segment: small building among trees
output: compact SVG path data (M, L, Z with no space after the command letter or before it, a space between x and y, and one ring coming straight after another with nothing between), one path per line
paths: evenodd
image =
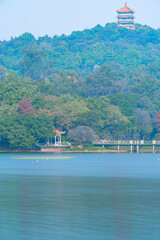
M53 144L52 142L52 138L47 140L46 139L46 143L38 143L34 145L40 150L44 152L52 151L52 150L54 151L59 150L65 148L69 148L71 147L71 143L67 142L62 142L62 135L66 133L66 132L61 131L57 130L53 130L53 131L55 134L55 140Z

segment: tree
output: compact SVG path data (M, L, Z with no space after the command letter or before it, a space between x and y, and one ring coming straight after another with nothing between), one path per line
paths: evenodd
M156 123L156 127L157 133L160 133L160 109L157 113Z
M151 118L148 112L142 109L136 109L135 112L136 129L136 133L138 134L137 138L138 137L142 139L146 138L150 138L151 134L153 130Z
M125 83L121 81L118 81L121 79L119 75L118 71L114 70L114 64L110 66L109 64L104 64L102 67L93 74L91 74L85 78L85 85L88 87L85 87L84 92L85 92L85 96L90 97L97 96L95 97L101 96L105 96L113 94L121 91L122 87L125 88ZM120 66L116 65L117 69Z
M33 107L31 102L30 99L24 97L24 99L23 97L21 101L20 101L18 105L18 109L20 113L22 116L26 114L35 114L35 110L34 107Z
M0 83L0 101L6 102L6 103L11 105L16 104L18 104L20 100L22 100L23 97L29 98L31 101L35 103L35 105L36 105L38 101L38 104L43 106L43 104L44 96L38 92L37 87L36 85L32 83L29 79L21 78L17 78L14 76L8 76L5 80Z
M7 68L5 68L5 67L0 65L0 82L6 77L7 73Z
M30 77L32 79L42 79L45 77L44 74L45 69L46 53L36 46L32 47L29 47L25 48L23 54L23 58L21 62L20 63L20 68L22 75L26 77Z
M53 123L55 128L57 129L61 129L65 130L65 131L74 127L75 127L76 123L77 122L78 122L81 115L88 111L88 110L83 99L78 99L74 98L69 95L64 95L60 97L51 96L47 96L46 99L46 103L44 107L38 111L38 113L43 112L47 113L47 111L49 115L53 116Z
M53 137L53 130L52 117L47 115L43 113L36 117L32 114L26 114L22 116L21 117L20 113L16 112L14 115L10 115L2 114L1 118L0 119L0 127L1 131L0 134L0 138L2 142L6 142L12 148L27 149L31 149L32 145L33 144L42 140L48 139L52 137Z
M44 113L40 113L36 118L35 128L34 128L36 139L37 137L38 141L43 141L47 139L52 138L54 135L53 130L53 126L52 117Z
M69 138L79 144L82 143L91 143L99 137L94 133L93 129L87 126L80 126L74 129L69 130L68 135Z

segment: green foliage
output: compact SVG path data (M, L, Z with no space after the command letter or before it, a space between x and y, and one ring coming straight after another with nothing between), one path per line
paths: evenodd
M124 115L128 116L132 116L134 113L134 111L137 107L138 102L138 98L136 94L127 94L121 93L117 93L113 95L112 95L109 97L111 104L118 106L121 110Z
M46 105L45 105L43 110L40 110L40 112L46 112L53 117L54 127L58 129L61 128L59 129L67 130L75 126L78 121L79 123L79 118L85 113L88 111L88 110L83 99L76 99L72 97L69 95L64 95L59 98L60 97L51 96L47 96L46 99Z
M20 63L20 70L22 75L26 77L30 77L32 79L40 79L44 78L43 74L45 71L45 61L46 53L36 46L32 47L28 47L24 49L23 58L23 59Z
M5 67L0 65L0 83L3 79L4 81L5 76L6 78L7 72L7 68L5 68Z
M47 116L46 114L41 114L37 117L34 117L36 116L30 114L22 116L19 114L15 112L15 115L2 115L1 119L0 120L0 125L1 133L0 135L2 143L4 141L8 143L11 148L28 149L30 149L34 143L40 140L44 140L53 136L52 131L53 130L52 123L52 118Z
M17 148L30 149L33 143L44 141L49 138L53 137L53 128L68 132L69 130L82 126L86 126L92 128L100 138L107 139L150 139L160 132L156 125L156 119L157 113L160 109L160 37L160 29L156 30L146 26L136 25L136 31L132 31L127 29L122 28L118 29L116 24L112 23L103 27L99 25L89 30L73 32L70 36L60 36L48 37L47 35L36 40L32 34L26 33L17 38L13 38L9 41L0 42L0 144L8 145L11 148ZM20 114L19 107L24 99L28 99L29 107L26 114ZM67 141L67 133L63 138Z
M9 41L0 42L0 65L13 70L18 70L21 65L20 71L22 75L36 79L47 77L51 76L54 73L55 69L61 70L66 69L70 71L75 70L79 75L83 76L87 74L93 73L95 65L101 66L110 61L115 62L128 68L129 69L144 65L155 63L159 64L159 57L160 51L159 47L160 37L160 29L156 30L149 27L137 24L136 31L132 31L123 28L117 29L117 26L114 22L103 27L99 25L89 30L73 32L70 36L63 35L59 37L55 36L52 38L47 36L47 35L36 40L32 34L26 33L17 38L13 38Z

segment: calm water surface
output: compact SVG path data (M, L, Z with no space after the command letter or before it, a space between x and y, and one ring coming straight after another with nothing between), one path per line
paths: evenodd
M0 155L0 239L5 240L111 240L160 240L160 163L158 154L94 154L65 154L1 154ZM75 157L71 159L48 159L54 156L60 156ZM27 158L26 161L18 158Z

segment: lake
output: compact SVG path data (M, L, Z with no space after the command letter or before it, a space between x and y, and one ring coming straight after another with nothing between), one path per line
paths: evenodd
M137 154L81 153L48 154L40 153L17 153L9 154L0 153L0 239L5 240L152 240L160 240L160 167L159 154Z

